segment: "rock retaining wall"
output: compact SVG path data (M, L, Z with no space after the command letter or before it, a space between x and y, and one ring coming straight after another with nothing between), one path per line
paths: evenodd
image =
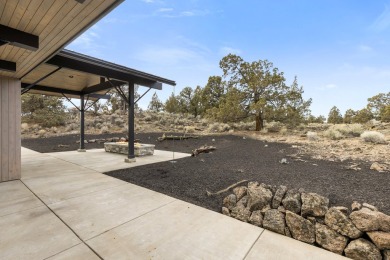
M329 207L329 199L315 193L308 193L301 189L287 189L286 185L277 187L256 182L249 182L247 186L240 186L233 189L233 193L223 199L222 213L237 219L310 244L316 245L333 252L354 259L379 259L390 260L390 216L381 212L374 206L364 203L353 202L350 209L341 206Z

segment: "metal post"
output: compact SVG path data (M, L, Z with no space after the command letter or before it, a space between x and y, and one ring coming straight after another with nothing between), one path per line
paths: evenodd
M125 162L135 162L134 141L135 137L134 130L134 84L131 82L128 83L129 88L128 105L128 158L125 159Z
M85 152L84 136L84 126L85 122L84 118L85 106L84 99L84 95L80 95L80 145L78 151L81 152Z

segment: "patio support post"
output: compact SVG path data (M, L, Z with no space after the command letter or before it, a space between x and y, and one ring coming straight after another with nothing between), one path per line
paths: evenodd
M85 141L84 132L84 127L85 123L84 116L85 107L84 98L84 94L80 95L80 145L78 150L79 152L83 152L87 151L85 149L84 139Z
M134 130L134 83L132 82L128 82L129 89L128 104L128 158L125 159L125 162L135 162L134 141L135 137Z

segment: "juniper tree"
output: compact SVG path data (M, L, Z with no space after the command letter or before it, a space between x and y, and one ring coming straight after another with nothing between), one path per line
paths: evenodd
M330 111L328 117L327 122L331 124L339 124L343 122L343 118L341 114L339 109L335 106L333 106Z

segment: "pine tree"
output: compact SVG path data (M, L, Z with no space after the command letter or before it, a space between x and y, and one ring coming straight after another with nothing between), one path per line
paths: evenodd
M341 114L339 109L335 106L333 106L330 111L329 113L327 122L331 124L339 124L343 122L343 118Z

